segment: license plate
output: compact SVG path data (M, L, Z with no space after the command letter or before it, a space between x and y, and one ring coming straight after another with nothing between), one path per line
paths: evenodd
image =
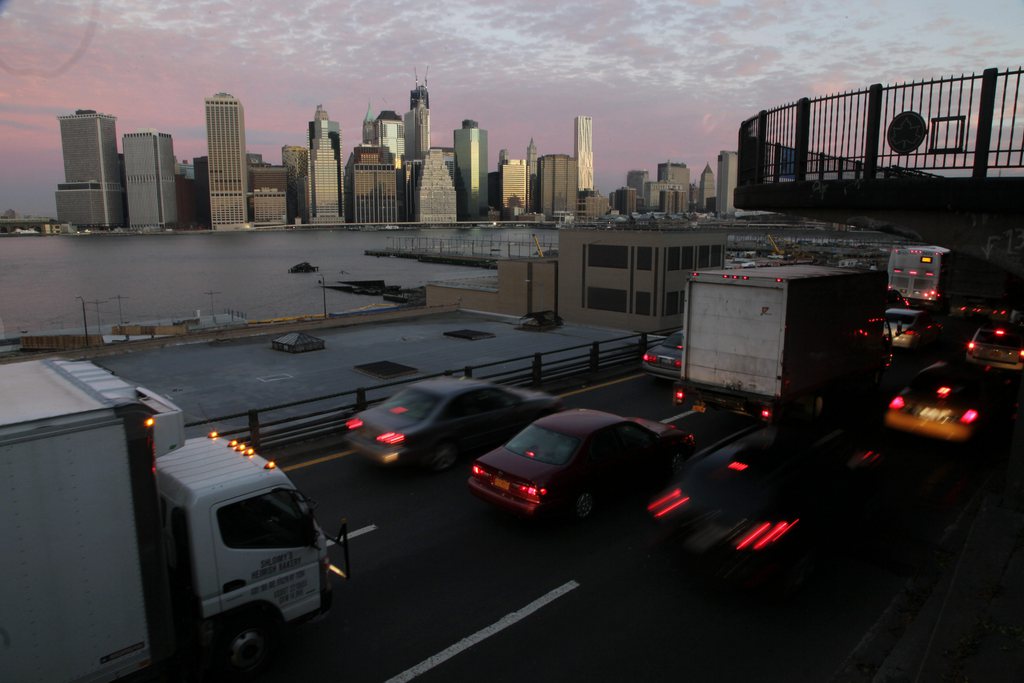
M934 421L941 421L948 418L950 415L951 411L947 409L942 409L931 407L923 407L918 414L918 416L925 420Z
M509 481L498 477L493 478L493 483L495 487L505 491L509 491Z
M693 410L698 413L706 413L706 405L702 402L695 402L692 406Z

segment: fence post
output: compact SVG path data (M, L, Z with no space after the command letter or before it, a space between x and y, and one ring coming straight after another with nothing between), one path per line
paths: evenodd
M532 385L537 386L541 385L542 373L542 357L540 352L534 354L532 365Z
M796 113L795 148L795 181L805 181L808 162L810 114L810 100L806 97L800 99L797 103Z
M600 349L599 342L593 342L591 346L589 357L589 368L590 372L597 372L599 368Z
M366 395L366 391L363 387L356 388L356 410L359 411L365 410L367 408Z
M648 332L641 332L639 339L639 343L638 354L641 360L646 352L648 345Z
M994 108L997 80L997 69L989 68L983 72L974 156L973 177L982 179L987 176Z
M758 115L757 124L756 149L755 160L756 158L755 175L754 180L755 184L764 184L765 180L766 146L767 110L761 110Z
M249 439L251 447L257 450L260 448L260 431L258 414L258 410L254 409L248 410L248 419L250 435L250 439Z
M869 87L869 91L865 132L864 165L864 178L870 180L876 177L877 169L881 122L882 84L874 84Z
M474 367L466 365L464 369L464 377L468 378L472 378L473 376L473 368Z

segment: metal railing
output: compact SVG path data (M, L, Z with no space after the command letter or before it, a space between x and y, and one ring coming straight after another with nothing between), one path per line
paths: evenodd
M277 405L186 423L187 428L203 426L209 431L216 430L221 436L235 439L261 451L335 434L346 431L345 421L353 414L387 398L396 390L410 383L441 376L467 377L486 380L503 385L539 387L584 374L595 374L605 370L632 364L637 366L649 343L647 332L511 358L383 383ZM661 331L666 334L674 330Z
M1024 169L1024 124L1016 126L1023 71L1020 67L1014 70L987 69L982 73L885 86L875 84L866 89L799 101L759 113L740 125L738 145L738 185L814 180L871 179L878 177L924 176L927 171L970 171L974 178L985 178L990 169Z

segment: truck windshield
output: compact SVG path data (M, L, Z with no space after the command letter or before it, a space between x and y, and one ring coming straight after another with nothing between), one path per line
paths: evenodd
M224 506L216 512L221 535L226 546L234 548L256 548L303 547L308 544L311 519L302 511L288 490L279 489Z

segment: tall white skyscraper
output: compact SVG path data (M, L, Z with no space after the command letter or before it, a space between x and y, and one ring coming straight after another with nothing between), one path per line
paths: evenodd
M247 216L246 192L248 179L245 137L244 111L240 101L226 92L205 99L209 179L211 228L216 229L241 229L245 227Z
M401 117L391 110L383 110L377 117L374 123L376 136L375 143L387 149L391 154L396 168L401 168L405 157L405 125Z
M716 200L717 214L722 217L735 215L734 194L737 184L738 159L736 152L722 150L718 155Z
M575 121L575 134L574 155L577 162L577 179L579 191L594 190L594 170L592 140L592 118L588 116L576 116Z
M142 230L162 229L177 222L177 207L175 191L175 165L171 135L151 129L123 135L122 145L124 161L130 227Z
M116 142L116 117L89 110L76 110L74 115L59 116L65 175L65 182L57 185L56 198L58 220L81 226L110 227L123 225L122 192Z
M410 110L404 115L405 150L407 158L411 160L424 160L430 147L430 121L429 96L425 84L417 83L415 89L410 92Z
M527 148L526 160L528 177L527 180L527 197L526 208L528 212L532 212L537 211L536 201L537 197L537 175L538 171L537 158L538 160L537 148L532 137Z
M341 150L342 143L340 127L337 122L329 120L329 116L322 106L318 105L313 120L309 122L308 143L309 174L307 199L311 223L336 223L343 222L343 172Z

